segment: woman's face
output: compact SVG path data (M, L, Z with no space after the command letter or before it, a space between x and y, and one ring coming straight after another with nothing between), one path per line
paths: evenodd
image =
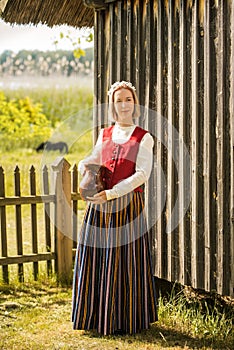
M114 105L116 113L118 117L118 119L117 117L118 122L132 123L132 118L134 110L135 105L134 98L132 93L129 89L123 88L121 88L114 93Z

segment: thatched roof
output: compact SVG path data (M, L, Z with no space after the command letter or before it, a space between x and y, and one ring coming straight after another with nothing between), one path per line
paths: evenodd
M67 24L76 27L92 27L94 24L94 9L86 6L82 0L7 0L0 0L0 10L3 10L1 17L7 22L21 24L37 24L39 23L46 24L51 27L57 25Z

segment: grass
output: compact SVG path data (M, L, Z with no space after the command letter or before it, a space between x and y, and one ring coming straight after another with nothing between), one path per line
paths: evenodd
M43 112L52 123L53 127L57 122L63 120L77 113L81 110L85 110L91 108L93 103L92 82L92 77L85 77L79 76L77 77L72 77L68 78L64 77L58 77L54 78L48 77L18 77L2 78L2 86L0 90L4 90L4 94L10 99L25 98L27 95L32 101L42 103Z
M178 349L233 349L233 339L232 316L229 310L221 313L216 306L204 313L201 306L201 300L196 297L184 293L172 294L169 299L159 298L159 321L152 325L150 330L131 336L102 336L93 331L76 331L72 329L71 316L71 304L72 292L70 287L64 288L57 285L55 277L48 279L42 275L40 281L20 284L16 281L9 286L0 285L0 349L81 349L120 350L124 349L129 350L137 349L141 350Z

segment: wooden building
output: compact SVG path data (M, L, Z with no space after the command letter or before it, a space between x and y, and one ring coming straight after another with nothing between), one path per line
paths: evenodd
M219 294L234 295L234 123L234 0L125 0L121 1L41 0L0 0L3 20L12 23L45 23L50 26L66 23L75 27L94 26L95 63L94 84L95 104L107 103L107 92L110 84L117 80L129 80L136 86L141 104L149 109L144 121L139 122L154 134L163 136L155 138L155 165L149 183L150 190L146 198L150 227L155 276L172 281L177 281L210 291L215 289ZM186 168L185 155L178 150L178 165L167 151L171 140L172 153L176 152L173 140L174 134L170 136L170 124L174 126L183 140L190 155L191 175L189 179L185 176ZM174 208L175 217L179 217L184 207L188 193L192 196L186 213L170 234L165 232ZM97 124L102 125L107 123L107 114L97 112L94 117ZM166 127L159 124L151 111L155 111L167 121ZM161 165L163 173L157 171L157 164ZM165 192L165 204L162 200Z

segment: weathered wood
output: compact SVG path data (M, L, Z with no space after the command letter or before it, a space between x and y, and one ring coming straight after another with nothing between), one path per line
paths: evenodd
M127 0L126 3L126 67L125 76L127 81L131 81L131 63L132 43L132 4L131 0Z
M1 226L0 224L1 230L1 243L2 257L6 257L8 256L7 237L7 233L6 214L6 210L5 206L1 206L3 207L0 207L0 220ZM1 165L0 168L0 197L5 197L5 179L4 170ZM5 283L9 283L8 266L4 266L2 269L3 273L3 280Z
M54 253L44 252L46 253L28 254L21 255L6 257L0 257L0 266L6 266L12 264L20 264L32 262L37 262L41 261L54 260L56 257L55 253Z
M38 253L38 248L37 229L37 211L36 204L31 204L31 219L32 239L32 251L35 255L36 254ZM31 166L30 173L30 194L32 195L36 195L36 177L35 170L34 166ZM34 280L37 280L38 278L38 263L36 262L33 263Z
M199 204L198 191L198 140L198 75L198 68L197 64L198 60L198 5L197 1L195 0L192 17L192 37L191 58L192 72L191 81L192 79L191 88L192 101L191 108L191 143L192 181L191 186L192 184L193 194L191 202L191 263L192 267L191 274L191 283L195 288L199 286L198 281L198 252L199 248L198 237L198 208Z
M23 255L23 247L22 228L22 222L21 205L19 204L20 205L16 205L15 209L16 217L16 234L17 250L17 254L19 255ZM20 170L18 166L16 166L14 174L15 184L15 196L21 197L20 180ZM23 264L19 262L18 267L18 277L20 282L24 282Z
M183 148L179 140L179 162L178 167L179 189L178 195L179 197L179 217L182 219L179 225L179 276L178 280L180 280L182 284L187 284L187 258L186 221L186 217L182 214L185 206L186 194L186 176L185 167L187 167L186 160L183 152ZM183 116L187 114L186 106L188 102L187 99L186 89L187 83L187 75L186 77L187 69L186 54L187 30L185 12L185 2L186 1L182 0L180 10L180 20L179 27L180 31L179 42L180 51L179 58L179 132L183 142L186 140L186 120Z
M78 240L78 216L77 218L78 212L78 199L74 198L75 197L71 195L72 205L72 230L73 238L72 236L73 242L73 248L76 248ZM78 171L76 163L72 168L72 193L74 194L78 194Z
M215 151L215 107L213 102L215 99L215 74L213 61L214 53L215 55L212 39L210 24L213 19L212 16L212 10L210 2L206 2L204 10L204 102L204 144L203 163L204 185L204 218L205 216L204 225L205 247L205 268L204 272L205 286L206 291L216 289L215 274L215 268L216 262L215 257L216 245L215 224L216 218L215 197L214 195L216 190L215 179Z
M175 141L175 137L173 129L175 124L175 66L174 43L174 33L175 29L174 22L174 18L172 0L168 2L168 71L168 76L167 74L168 82L168 125L167 132L168 136L167 145L168 156L167 167L167 184L168 182L167 191L167 248L168 246L167 254L168 252L167 259L168 263L167 280L176 280L175 275L176 263L175 250L175 246L176 234L174 229L175 225L175 219L172 215L173 210L175 202L175 170L174 163Z
M232 283L234 274L233 253L233 157L233 127L232 123L233 111L233 28L233 3L222 1L218 3L214 0L202 3L198 0L188 1L126 0L122 2L112 2L105 11L98 12L95 31L99 34L95 44L99 52L98 69L95 74L95 80L102 79L102 75L109 77L109 82L103 80L103 84L95 85L95 95L104 98L110 84L119 79L129 79L136 86L141 104L148 108L155 108L155 111L172 123L182 137L190 153L192 169L191 185L185 177L186 157L180 149L172 149L173 157L177 157L179 152L179 165L170 160L168 140L172 138L158 120L153 121L153 114L147 112L145 121L140 120L136 122L147 128L161 139L155 139L154 158L155 162L150 180L150 186L154 188L148 195L148 221L155 221L162 206L164 187L167 193L167 204L150 232L154 259L154 272L158 277L176 279L182 283L187 283L195 287L211 290L217 287L217 276L221 275L218 290L223 293L233 293ZM170 238L165 232L165 217L169 218L174 208L175 200L179 196L179 212L175 212L175 219L182 214L188 199L191 190L191 202L186 214ZM157 171L158 163L162 166L164 174ZM101 37L104 29L106 41Z
M220 294L224 294L229 292L230 266L230 253L229 249L230 245L230 235L229 218L230 212L228 209L230 206L230 197L227 192L230 191L230 161L229 156L230 152L228 138L229 140L229 130L230 126L228 121L227 98L227 81L230 72L226 57L228 48L226 44L227 40L225 26L227 22L226 11L226 2L222 0L219 4L217 11L217 54L217 73L219 78L217 81L217 111L216 128L217 150L217 289Z
M32 262L34 266L34 277L37 278L38 274L38 261L47 261L48 274L52 272L52 267L51 260L58 260L58 270L60 273L59 277L64 276L61 270L65 271L66 275L63 281L71 281L72 265L72 246L70 237L62 237L64 230L64 226L67 231L64 233L71 235L72 230L71 225L71 213L70 209L71 201L71 197L76 203L80 198L77 187L77 166L74 167L75 172L73 184L73 191L71 191L71 177L69 173L69 163L65 161L65 165L63 167L63 161L54 164L54 168L57 172L56 183L56 193L52 195L49 194L48 167L44 166L43 171L43 183L44 195L40 196L36 195L36 177L35 168L32 166L30 170L30 196L21 197L20 178L20 171L18 167L15 168L14 178L15 180L15 196L5 198L4 170L0 166L0 202L1 236L2 256L0 259L3 271L8 272L8 264L18 264L19 268L18 274L20 281L23 281L23 264L26 262ZM5 205L16 205L16 211L17 256L7 257L7 249L6 212ZM32 244L32 254L23 254L22 220L21 207L22 204L31 204ZM37 209L36 204L44 202L45 225L46 245L47 253L38 253L37 220ZM56 218L55 236L58 235L55 245L56 249L56 253L51 253L51 237L50 204L51 202L55 204L56 208L55 218ZM9 283L8 275L6 272L3 276L5 282ZM63 269L60 265L64 262ZM74 223L74 229L77 229L76 225ZM65 188L65 193L62 192Z
M166 157L163 156L166 142L164 130L164 125L161 118L164 116L164 107L166 98L166 92L163 88L165 76L166 54L167 54L163 43L167 44L167 35L165 35L163 39L161 33L163 32L165 17L165 11L160 1L153 5L155 6L157 11L155 15L157 20L156 25L157 44L156 55L156 77L157 81L156 90L156 117L156 121L154 125L154 133L156 137L155 142L155 159L153 172L156 186L155 187L156 189L154 194L156 201L156 216L157 220L155 229L156 241L155 253L156 257L155 275L163 278L167 278L167 259L165 258L167 253L167 237L165 233L166 222L165 221L165 215L163 215L163 210L165 193L166 191L164 179L161 169L165 170ZM153 198L150 199L154 202ZM164 174L166 174L166 170Z
M231 268L229 288L230 288L230 295L234 298L234 267L233 269L234 263L234 122L233 118L234 114L234 69L233 65L234 59L234 1L232 1L230 10L231 12L231 43L230 48L231 46L230 65L231 69L230 70L230 97L229 101L230 107L230 115L232 118L230 125L230 156L231 154L230 161L231 166L230 173L231 177L230 192L230 250L230 264Z
M149 85L146 94L146 98L148 101L148 103L145 102L146 108L148 111L144 126L149 130L154 138L154 158L155 160L156 148L155 125L156 114L155 112L156 104L154 98L156 91L156 87L155 83L157 72L156 57L150 57L150 49L154 49L156 53L157 43L156 30L157 20L153 10L152 9L154 4L149 2L147 5L147 16L146 23L147 27L146 31L147 31L146 37L150 39L149 48L147 44L146 47L147 49L146 56L148 60L149 67L147 73L148 75L146 79L147 81L149 78ZM145 190L146 213L149 213L148 218L148 222L150 239L152 250L152 256L154 270L156 265L157 249L156 226L157 218L156 191L152 191L155 187L156 182L156 178L154 168ZM149 109L146 107L149 106Z
M50 218L51 212L50 207L50 203L48 203L44 202L44 208L45 228L45 236L46 248L47 252L51 252L51 222ZM43 168L43 191L45 195L49 195L49 186L48 173L48 169L46 165ZM48 260L47 263L47 272L48 276L51 275L52 271L52 265L50 260Z
M116 29L115 12L115 6L112 4L110 4L109 9L110 17L110 21L111 25L109 26L109 30L108 45L110 49L109 52L109 60L110 64L109 69L109 84L108 89L117 79L117 74L115 64L116 66L116 57L117 53L116 52L117 48L116 41L117 33Z
M70 165L64 158L60 159L60 158L52 164L52 168L55 173L55 184L56 206L56 245L57 267L57 271L59 280L63 283L71 283L72 279L72 220L71 197L71 175L69 171Z
M122 1L118 1L117 5L115 6L116 20L116 29L118 34L116 38L116 60L115 64L117 65L116 68L116 76L117 80L122 81L120 80L125 80L123 76L123 71L122 67L123 61L122 55L124 47L123 46L123 28L122 23Z
M146 66L146 43L148 43L148 38L146 38L146 23L145 19L146 15L146 5L145 1L139 1L138 10L138 18L139 24L137 28L138 34L138 45L141 49L142 50L138 50L137 57L138 55L139 61L137 65L138 73L137 85L138 85L137 89L139 97L140 105L145 106L146 83L146 70L148 69ZM140 119L139 121L142 126L143 124ZM142 112L142 117L144 117L144 115Z
M4 197L0 196L0 207L4 207L10 205L21 205L28 204L47 203L54 202L55 200L55 195L36 195L34 196L20 196Z

